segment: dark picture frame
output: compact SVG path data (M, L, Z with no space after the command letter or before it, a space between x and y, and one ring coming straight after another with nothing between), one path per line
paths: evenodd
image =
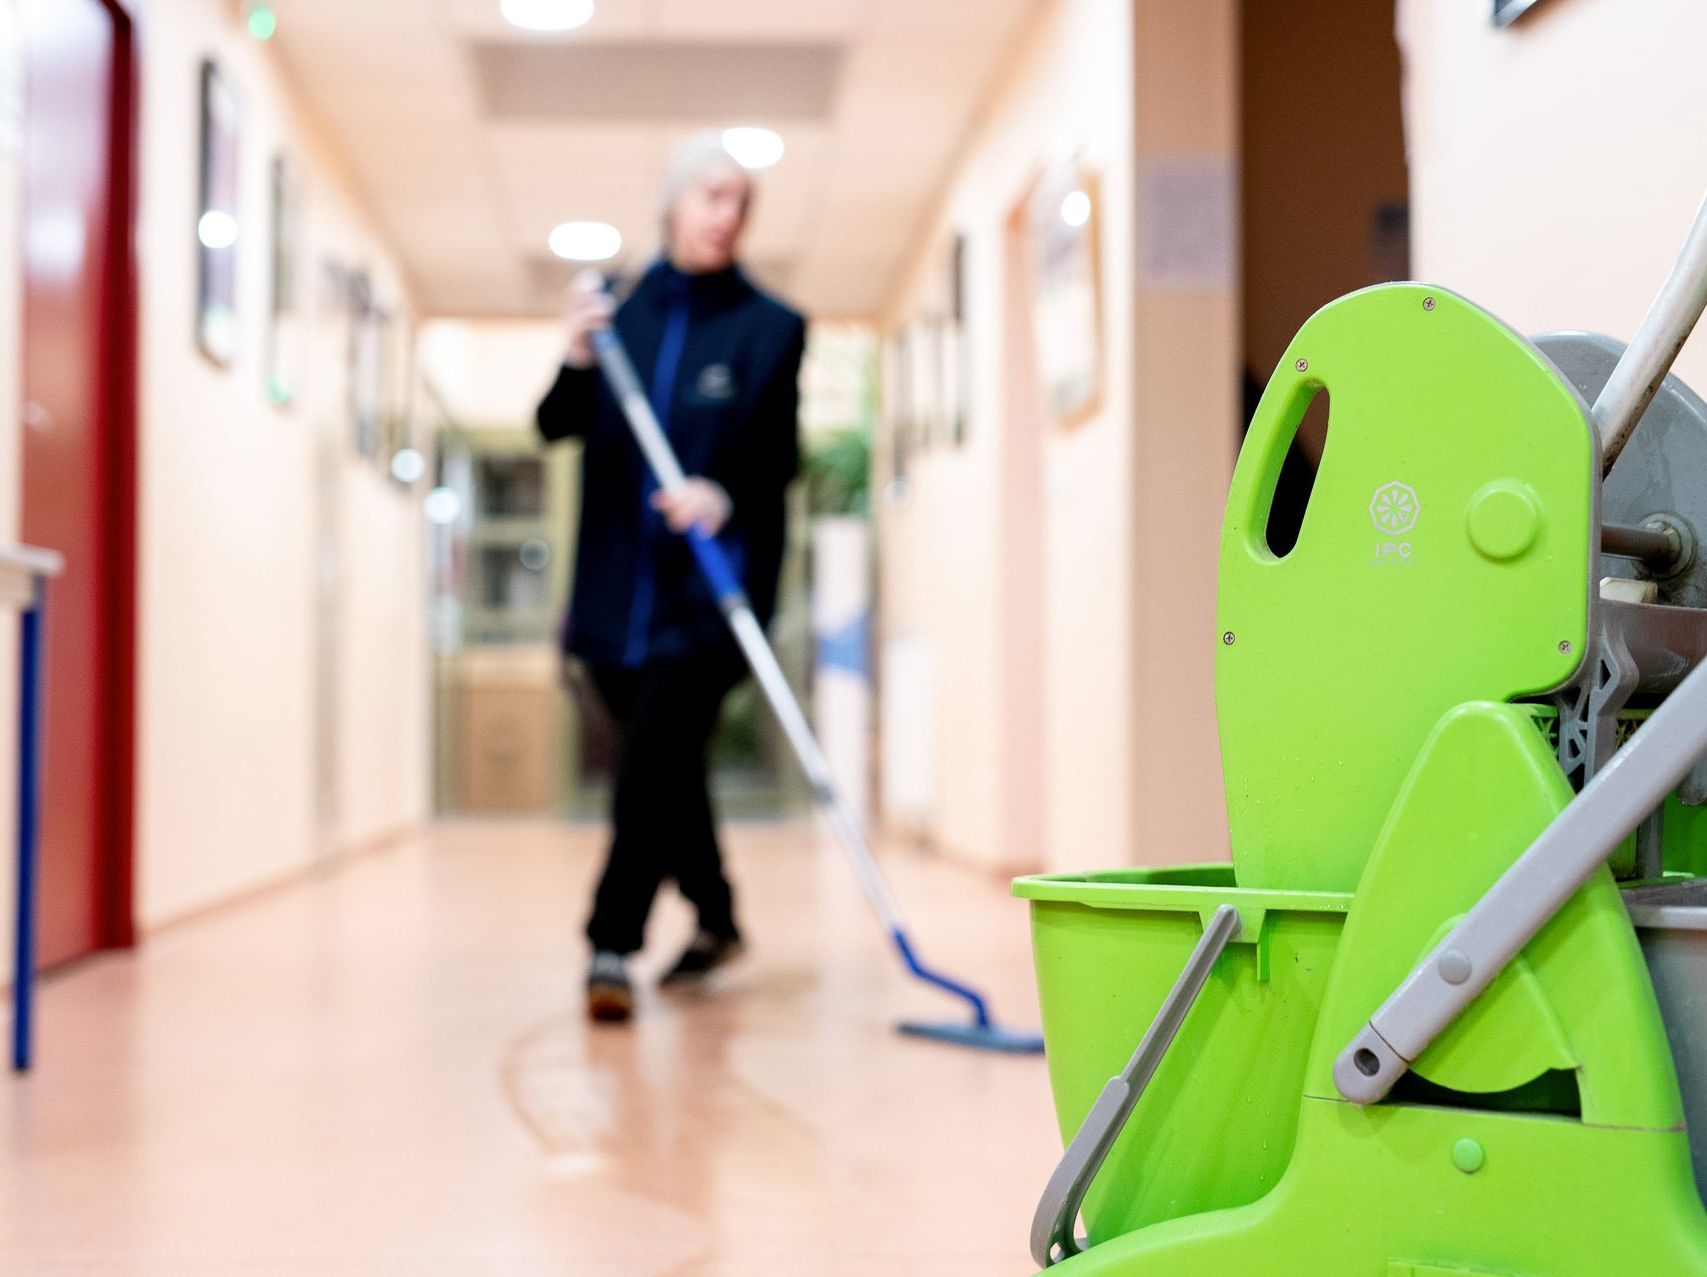
M945 362L944 381L948 388L949 438L955 447L964 446L969 432L971 373L968 327L969 311L967 295L968 281L968 239L965 233L955 233L949 252L949 314L944 353Z
M281 153L272 161L270 199L271 211L270 298L265 361L265 392L269 403L285 408L293 403L298 392L306 318L303 312L302 277L303 189L292 163Z
M231 83L213 59L204 59L200 67L199 192L195 232L197 244L196 337L199 349L215 364L228 368L235 361L239 340L237 285L237 259L242 227L239 172L243 104Z
M890 479L905 484L910 477L911 461L915 443L913 417L912 358L909 346L912 338L912 327L907 325L891 335L886 350L887 415L890 437Z
M379 460L383 445L386 381L387 330L391 318L374 301L371 281L365 272L358 272L352 280L349 367L350 412L355 450L360 457Z
M384 433L381 458L388 473L397 478L394 465L399 454L414 447L414 333L409 313L400 310L389 319L385 332L384 373L385 380Z

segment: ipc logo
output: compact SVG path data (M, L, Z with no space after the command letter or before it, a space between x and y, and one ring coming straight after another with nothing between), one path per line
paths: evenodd
M1420 514L1420 502L1414 489L1409 484L1393 481L1382 485L1373 493L1369 508L1370 517L1377 529L1390 536L1397 536L1412 530Z

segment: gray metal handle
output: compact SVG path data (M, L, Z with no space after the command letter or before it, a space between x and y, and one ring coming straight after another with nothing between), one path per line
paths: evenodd
M1084 1240L1075 1236L1079 1211L1084 1197L1200 993L1217 958L1240 929L1239 915L1233 905L1223 905L1215 912L1130 1060L1119 1075L1109 1080L1087 1114L1047 1184L1035 1212L1030 1233L1031 1255L1043 1269L1085 1250Z
M1699 209L1676 262L1634 336L1593 405L1591 413L1601 439L1604 472L1610 470L1707 305L1707 200Z
M681 467L624 348L612 329L594 330L591 340L599 363L627 420L633 434L661 489L669 493L680 489L687 481Z
M1492 981L1637 826L1659 806L1707 749L1707 663L1693 670L1640 728L1387 999L1335 1060L1334 1084L1345 1098L1362 1106L1378 1102L1439 1035Z

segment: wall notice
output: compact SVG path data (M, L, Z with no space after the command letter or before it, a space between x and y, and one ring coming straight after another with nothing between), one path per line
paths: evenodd
M1237 190L1232 161L1220 155L1157 157L1141 168L1139 179L1138 238L1140 285L1150 290L1188 292L1231 290L1236 284Z

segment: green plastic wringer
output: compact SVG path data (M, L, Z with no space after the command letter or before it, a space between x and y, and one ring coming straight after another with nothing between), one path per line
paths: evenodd
M1334 301L1304 324L1265 391L1234 473L1220 555L1216 695L1233 863L1026 878L1053 1096L1067 1148L1032 1222L1033 1259L1067 1277L1248 1273L1272 1277L1601 1277L1707 1272L1707 764L1707 406L1668 371L1707 301L1707 204L1677 265L1630 347L1584 332L1525 339L1459 295L1413 282L1371 288ZM1271 553L1264 532L1282 459L1310 400L1330 394L1330 432L1295 548Z

